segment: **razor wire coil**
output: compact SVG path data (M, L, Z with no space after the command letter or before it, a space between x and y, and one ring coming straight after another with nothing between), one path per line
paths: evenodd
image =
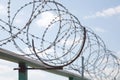
M81 25L81 24L77 17L70 13L69 10L60 3L55 1L56 0L33 0L25 2L23 1L21 5L16 6L16 8L14 8L14 4L12 4L14 0L7 0L5 2L7 1L6 18L0 17L0 33L1 31L0 38L0 46L1 48L5 48L9 45L14 46L14 50L18 51L20 55L40 61L44 64L51 67L63 67L63 69L77 73L81 75L82 75L82 67L83 67L80 62L82 61L80 56L84 56L84 73L85 77L87 77L93 80L112 80L119 75L119 58L116 57L113 52L107 49L105 44L103 40L89 28ZM19 18L22 17L23 22L19 24ZM45 22L43 16L46 16L47 15ZM17 22L18 19L18 24Z

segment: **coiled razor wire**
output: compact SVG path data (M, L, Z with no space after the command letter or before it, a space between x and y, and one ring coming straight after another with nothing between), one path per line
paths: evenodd
M107 49L105 45L103 40L90 29L86 27L82 26L78 18L71 13L61 4L60 3L53 0L36 0L22 1L18 1L19 4L15 5L16 1L14 0L5 0L7 1L2 1L2 2L1 6L5 6L3 7L4 13L4 18L0 12L0 47L2 48L9 49L13 51L17 51L21 56L23 56L37 60L48 66L53 67L63 67L63 69L77 73L81 75L83 74L82 69L84 68L84 76L90 78L88 79L97 80L114 80L119 74L119 59L115 56L113 52ZM83 57L84 55L84 66L81 63L82 62L81 57Z
M114 80L119 74L119 59L114 55L115 53L107 49L104 43L100 37L93 33L95 32L91 31L93 30L87 29L86 42L81 56L83 57L84 55L84 65L81 65L82 60L81 57L80 57L70 65L66 68L73 72L73 71L77 72L76 71L81 74L82 77L82 69L84 66L84 75L92 80Z

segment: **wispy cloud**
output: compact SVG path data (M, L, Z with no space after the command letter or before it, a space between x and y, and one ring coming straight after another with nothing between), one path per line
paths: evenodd
M120 59L120 52L119 50L116 54Z
M15 80L15 79L8 77L2 76L1 75L0 80Z
M68 39L66 43L64 39L62 40L61 41L61 45L65 44L65 42L67 46L69 46L73 44L73 40L69 39Z
M102 28L98 27L96 27L93 29L97 32L103 33L107 31L106 30Z
M5 72L3 73L8 72L12 69L8 66L4 65L0 65L0 73L1 73Z
M0 10L2 10L4 9L4 6L0 4ZM1 12L3 11L0 11Z
M16 18L15 23L20 24L22 23L22 19L17 19Z
M100 11L99 11L92 15L84 16L84 20L85 19L93 18L100 17L113 16L119 14L120 14L120 5L115 7L110 8Z
M41 18L36 21L36 22L38 26L47 27L50 23L50 21L51 23L54 18L55 20L56 15L50 12L46 12L42 14L41 13ZM58 18L57 19L58 21Z
M15 67L13 67L13 63L9 62L10 61L1 60L0 58L0 80L16 80L17 78L16 74L17 75L16 73L18 73L12 69Z
M4 15L6 12L7 11L4 5L0 4L0 15Z

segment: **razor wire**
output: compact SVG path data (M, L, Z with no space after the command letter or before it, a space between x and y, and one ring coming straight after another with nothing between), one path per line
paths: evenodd
M4 9L5 10L4 15L7 17L0 16L0 48L4 48L9 49L5 46L14 46L13 48L22 56L23 56L37 60L48 66L53 67L63 67L63 69L77 73L81 75L82 73L81 57L84 56L84 76L90 78L88 79L97 80L114 80L119 74L119 58L116 57L113 52L107 49L105 44L103 40L97 35L91 29L81 25L81 24L77 17L70 13L69 10L60 3L53 0L37 0L21 1L17 1L21 3L15 7L15 0L5 0L7 1L2 1L2 3L7 3ZM21 21L19 19L20 17ZM43 17L46 16L45 18Z
M84 67L84 76L87 77L92 80L114 80L115 77L116 79L118 75L119 77L119 58L114 55L116 53L112 51L111 51L106 48L105 44L102 39L91 30L92 29L87 28L86 42L81 56L84 57L84 65L82 66L81 64L82 60L80 56L77 60L67 67L67 69L73 71L71 72L75 71L76 73L76 71L81 74L82 77L82 67Z

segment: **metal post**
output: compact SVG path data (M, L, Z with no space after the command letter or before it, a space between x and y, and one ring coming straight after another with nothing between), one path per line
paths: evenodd
M84 79L84 57L82 55L82 79Z
M81 78L82 79L74 77L69 77L69 80L85 80Z
M82 77L83 78L79 79L75 77L69 77L69 80L87 80L85 79L84 78L84 57L82 55Z
M27 73L27 68L26 70L27 66L25 63L19 63L19 80L27 80L27 76L28 78Z
M69 77L69 80L73 80L73 77Z

